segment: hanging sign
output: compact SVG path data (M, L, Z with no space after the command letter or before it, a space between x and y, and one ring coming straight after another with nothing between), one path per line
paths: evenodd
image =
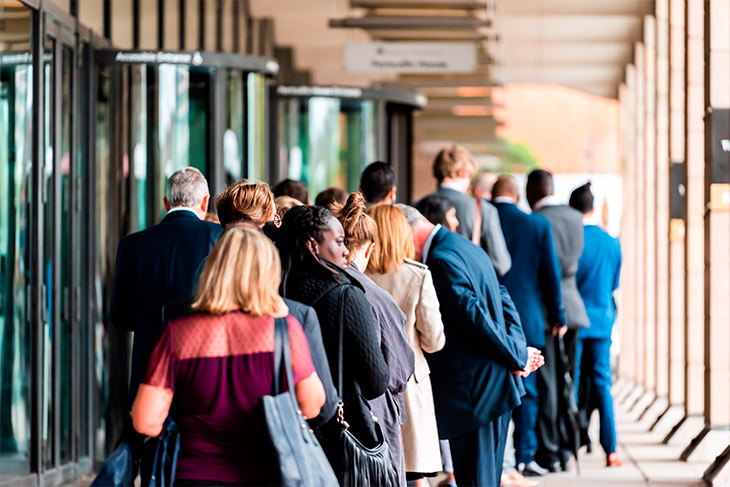
M378 42L376 43L349 43L345 45L344 54L344 63L346 72L408 73L470 73L475 71L477 56L476 45L472 43L398 43Z

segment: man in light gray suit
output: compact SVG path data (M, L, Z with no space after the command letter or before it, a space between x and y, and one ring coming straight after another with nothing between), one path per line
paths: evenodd
M444 197L452 203L456 211L456 216L459 221L457 232L470 240L485 250L492 262L496 272L500 276L505 274L511 267L511 258L506 245L499 220L498 212L492 205L481 199L477 200L468 194L472 178L476 172L477 167L472 155L463 147L455 144L441 150L434 159L433 168L433 173L439 184L436 194Z
M583 250L584 242L582 217L581 213L557 200L554 195L553 178L550 172L538 169L533 171L528 175L526 189L527 201L534 212L544 216L550 221L562 274L561 288L562 296L562 304L565 311L567 327L559 329L550 326L546 331L546 345L543 353L546 358L546 365L538 375L538 389L542 402L538 418L538 449L536 459L540 465L552 471L568 470L568 461L571 455L569 446L561 441L558 432L558 423L561 419L558 412L558 400L561 384L556 366L560 359L557 347L557 335L562 335L568 357L569 372L573 378L575 373L577 338L579 329L590 325L583 301L578 291L576 280L578 262Z

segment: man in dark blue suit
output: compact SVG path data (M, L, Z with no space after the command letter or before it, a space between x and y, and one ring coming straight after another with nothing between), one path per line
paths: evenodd
M543 349L545 345L546 323L543 309L547 311L547 323L556 331L565 326L565 316L561 302L561 270L553 239L550 221L541 215L525 213L516 206L519 199L519 187L512 176L502 174L492 188L492 202L496 206L506 243L513 262L512 268L499 280L504 284L513 300L518 311L528 346ZM537 374L523 380L526 392L521 405L514 412L515 431L514 435L515 457L518 470L524 475L542 475L546 473L533 459L538 447L536 428L540 401L538 397Z
M130 407L140 382L145 373L150 353L161 331L163 306L191 295L195 273L200 263L208 254L221 232L220 225L204 221L210 197L206 179L200 171L191 166L175 171L167 181L166 195L163 200L167 213L159 224L123 238L118 244L114 284L111 305L111 321L118 328L134 332L129 398Z
M454 463L454 472L458 486L499 486L508 426L512 410L519 405L524 391L521 378L539 366L541 357L538 350L527 348L518 314L505 288L500 286L490 260L485 259L485 251L463 237L431 223L411 206L399 205L413 229L416 259L426 263L431 271L440 306L446 337L446 345L441 351L428 355L439 434L442 439L449 439Z

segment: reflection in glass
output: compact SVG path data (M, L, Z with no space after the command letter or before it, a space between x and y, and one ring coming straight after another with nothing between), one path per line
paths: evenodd
M73 202L71 161L71 109L73 105L71 84L72 52L67 46L62 49L61 95L60 172L60 195L61 209L60 236L61 256L59 268L61 283L61 294L59 332L59 359L56 365L59 369L60 379L59 385L60 401L60 455L62 464L71 461L71 441L72 437L70 403L79 399L71 397L72 371L71 362L72 340L72 303L74 288L71 278L71 264L74 253L72 249L78 243L73 241L71 233Z
M212 79L208 71L192 69L184 66L161 64L158 69L159 82L158 89L158 130L157 130L159 158L156 184L160 195L164 195L166 180L177 169L188 166L196 167L206 174L208 163L209 120L208 109ZM158 221L164 213L161 201L154 201Z
M226 113L226 127L223 138L223 162L227 186L243 177L243 168L242 153L244 146L244 91L243 72L229 69L226 73L226 99L225 103Z
M339 99L334 98L314 97L309 99L308 108L308 126L309 146L305 154L305 171L310 194L314 196L328 187L336 185L342 187L340 183L341 174L339 157L340 147L340 131L339 127L340 103Z
M266 113L266 84L264 75L257 73L248 73L247 82L247 98L248 104L247 109L248 123L247 130L248 134L247 173L246 177L250 179L264 180L266 176L265 165L266 167L265 155Z
M5 62L0 69L0 483L15 476L29 473L30 429L31 406L30 401L31 381L30 330L27 324L30 270L28 241L29 235L29 202L31 198L31 115L33 107L32 90L32 70L28 46L18 46L16 62ZM30 9L21 7L13 9L23 13L26 17L15 18L16 23L25 28L30 36ZM0 33L4 29L5 21L0 10Z
M54 210L53 200L54 146L53 135L55 131L54 116L56 103L54 86L55 68L53 61L53 54L55 50L55 41L46 38L45 46L44 67L44 159L42 175L43 207L43 250L42 269L43 275L42 296L44 300L42 307L43 329L43 386L42 405L43 419L41 431L43 456L43 463L48 468L53 466L54 451L53 444L54 418L52 405L53 389L52 365L54 361L52 342L53 332L55 326L53 300L54 279L53 258L53 232Z
M130 75L132 79L131 88L131 104L130 133L132 153L132 177L130 181L130 195L134 200L132 205L133 210L130 214L130 228L133 232L148 227L147 214L147 158L148 142L147 133L147 66L131 66Z

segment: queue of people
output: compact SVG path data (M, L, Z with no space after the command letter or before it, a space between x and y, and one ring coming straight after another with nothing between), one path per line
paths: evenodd
M551 174L537 171L528 176L527 195L533 214L518 209L519 188L511 175L487 180L464 147L444 147L433 163L440 189L412 206L397 203L395 174L386 162L374 162L363 171L359 192L348 194L330 187L311 204L306 183L286 179L270 189L266 183L242 180L232 184L214 198L219 224L204 221L210 198L204 176L194 168L181 168L168 178L163 221L153 227L123 238L118 248L111 318L115 326L134 332L133 372L129 392L134 441L143 485L150 483L153 442L170 417L180 428L180 445L173 485L279 485L272 472L271 440L262 404L279 368L275 323L286 318L292 378L291 388L301 415L316 436L340 485L425 486L442 471L448 472L444 484L464 486L536 486L528 477L568 469L576 446L560 432L560 350L566 349L571 373L591 395L589 403L601 416L601 439L610 466L621 465L615 451L608 354L615 309L610 294L617 288L621 249L601 228L582 225L594 206L589 184L576 190L568 207L553 198Z

